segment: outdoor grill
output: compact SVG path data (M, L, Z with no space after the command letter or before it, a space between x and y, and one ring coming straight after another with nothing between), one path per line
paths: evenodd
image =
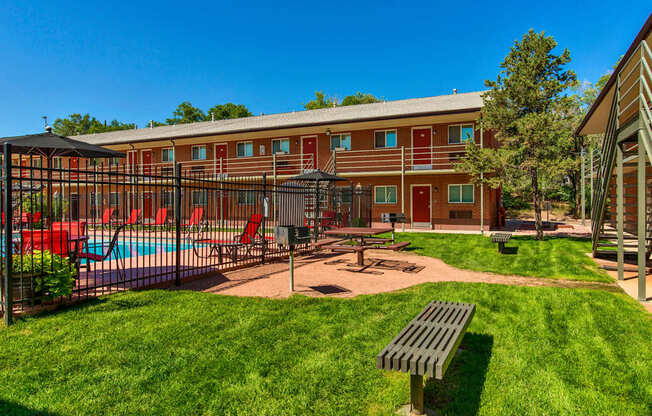
M290 225L281 226L275 227L274 235L276 240L277 244L293 248L295 245L308 243L310 240L310 232L308 227L301 227Z
M395 233L394 229L396 223L406 223L406 218L404 213L381 213L381 221L384 223L391 223L392 227L392 244L395 240Z

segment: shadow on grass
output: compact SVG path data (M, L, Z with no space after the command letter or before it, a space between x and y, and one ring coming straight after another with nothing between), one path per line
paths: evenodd
M487 371L491 357L493 345L493 336L466 332L464 337L457 353L444 376L443 380L430 379L426 384L424 392L425 407L435 410L439 414L476 415L479 409Z
M513 246L511 247L504 247L503 250L502 254L507 255L516 255L518 252L518 247L513 247Z
M17 403L1 399L0 400L0 414L4 415L19 416L57 416L61 414L55 412L37 410L29 408Z

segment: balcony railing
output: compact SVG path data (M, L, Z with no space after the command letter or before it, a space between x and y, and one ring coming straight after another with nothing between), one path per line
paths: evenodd
M331 173L346 174L359 174L388 172L445 171L453 170L455 164L465 153L465 144L454 145L401 148L391 148L367 150L334 151L326 164L325 169Z

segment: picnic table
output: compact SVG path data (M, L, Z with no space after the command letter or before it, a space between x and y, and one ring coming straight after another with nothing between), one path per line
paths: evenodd
M410 244L407 242L398 243L388 246L373 246L368 243L383 243L391 240L372 237L380 234L392 231L392 227L344 227L326 231L323 233L328 236L337 236L344 237L356 242L358 244L352 245L342 245L334 244L321 247L325 249L329 249L334 252L339 252L348 253L355 252L357 255L357 266L365 266L364 261L364 251L368 249L374 249L381 248L393 250L399 250Z
M409 372L410 376L411 398L410 402L412 414L423 414L425 410L423 399L423 380L424 376L441 380L455 354L458 347L475 312L475 304L470 304L453 302L431 301L411 322L406 325L392 341L376 356L376 365L378 369Z

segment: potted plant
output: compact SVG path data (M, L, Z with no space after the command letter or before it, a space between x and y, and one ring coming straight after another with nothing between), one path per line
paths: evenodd
M13 256L12 278L13 296L14 300L32 301L37 304L42 301L49 302L61 296L69 296L72 292L77 269L70 263L68 259L46 250L42 251L36 250L22 255L18 254Z

